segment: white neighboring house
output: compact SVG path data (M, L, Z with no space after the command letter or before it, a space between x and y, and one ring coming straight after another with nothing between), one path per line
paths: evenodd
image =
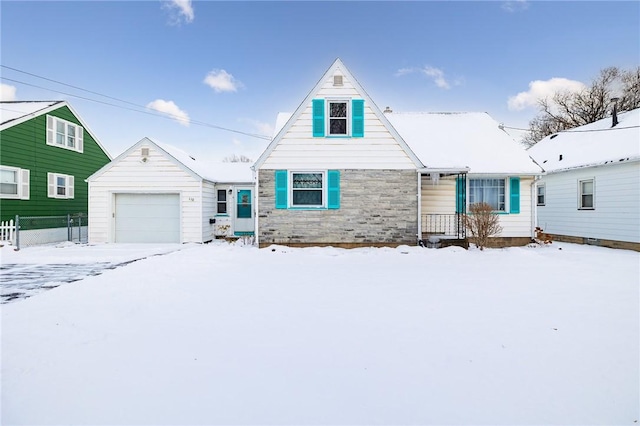
M640 250L640 108L617 115L618 123L614 127L612 118L603 119L593 123L548 136L529 149L529 153L547 173L537 184L537 224L543 231L558 240Z
M253 174L248 163L214 163L197 161L180 149L144 138L88 178L89 190L89 243L186 243L190 242L203 243L218 237L253 235L254 229Z

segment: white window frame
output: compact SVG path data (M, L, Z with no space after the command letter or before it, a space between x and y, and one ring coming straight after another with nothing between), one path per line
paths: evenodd
M504 190L503 197L503 209L498 209L493 211L500 213L508 213L510 208L509 203L509 198L508 194L510 194L509 179L505 177L474 177L467 179L467 212L469 206L475 203L481 202L483 201L472 201L471 198L472 191L471 186L471 181L476 180L499 180L504 182L503 189Z
M229 214L228 210L229 206L228 205L228 189L218 189L217 191L216 210L216 214L219 215L227 215ZM221 204L225 206L225 212L220 212L220 208ZM225 198L224 200L220 200L220 193L224 193Z
M545 206L546 204L546 185L544 184L538 184L536 187L536 205L539 206ZM542 202L540 202L540 197L542 197Z
M48 191L47 189L48 198L65 199L74 199L75 191L74 184L75 180L74 176L56 173L47 173ZM58 194L58 189L62 186L58 184L58 179L64 179L64 190L65 194L63 195Z
M17 193L15 194L5 194L0 192L0 199L21 199L28 200L30 195L30 171L27 169L23 169L15 167L0 165L0 170L14 172L16 177Z
M55 146L61 148L81 153L83 152L84 128L78 124L50 115L46 115L47 125L46 145ZM64 130L62 134L63 139L63 143L58 143L58 134L59 136L58 125L62 125ZM73 129L74 133L74 146L69 146L70 129Z
M326 119L326 135L329 137L349 137L351 134L351 99L343 98L328 98L326 101L326 109L325 113ZM331 133L331 121L332 117L330 116L331 106L332 103L342 103L346 104L346 117L344 118L346 122L346 133L335 134ZM343 119L341 118L333 118L336 119Z
M577 192L578 198L578 210L595 210L595 194L596 190L595 179L594 177L590 178L582 179L578 180L578 188ZM583 183L591 182L592 186L592 190L591 194L587 194L583 193ZM584 207L583 203L583 195L591 195L591 206Z
M292 171L289 171L288 182L288 191L289 207L295 209L315 209L326 208L327 204L327 170L296 170ZM307 190L314 191L318 191L318 188L311 188L307 189L301 188L294 188L294 174L322 174L322 186L321 191L322 203L318 205L300 204L294 204L294 191L303 191Z

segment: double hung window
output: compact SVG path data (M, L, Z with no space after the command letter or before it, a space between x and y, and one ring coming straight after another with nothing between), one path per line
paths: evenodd
M365 108L363 99L346 99L314 99L312 102L312 131L313 137L343 137L360 138L364 137Z
M320 207L324 206L324 172L310 172L298 173L294 172L291 173L292 185L292 207Z
M536 190L537 192L537 205L540 206L544 206L546 201L546 189L544 184L539 184L541 185L538 185Z
M492 206L493 210L502 212L506 211L505 202L505 179L469 179L469 204L472 204L484 202Z
M586 210L595 208L594 203L594 196L595 192L594 179L587 179L585 180L581 180L578 182L579 194L579 199L578 201L579 205L579 209L584 209Z
M16 167L6 166L0 166L0 198L5 199L29 199L30 171L26 169L21 169Z
M48 185L48 198L74 199L74 176L54 173L47 173Z
M47 136L46 141L47 145L55 146L83 153L83 128L76 124L47 114Z
M328 113L329 119L328 134L331 136L346 136L348 133L348 101L328 101Z
M226 190L222 189L217 191L217 214L227 214L227 194Z
M10 198L17 198L18 196L19 183L18 178L18 171L14 169L3 168L0 171L0 193L3 197Z

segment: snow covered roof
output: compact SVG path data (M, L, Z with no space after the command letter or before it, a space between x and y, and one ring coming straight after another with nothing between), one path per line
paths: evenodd
M505 132L499 128L499 124L486 113L468 112L435 113L423 112L396 113L385 113L385 116L411 149L426 167L436 169L461 169L470 168L469 173L488 174L539 174L543 171L530 157L526 150ZM291 113L279 113L276 120L275 135L279 132L291 116Z
M64 101L2 101L0 104L0 124L3 125L10 122L30 115Z
M153 141L158 146L185 166L205 180L221 183L248 183L253 182L253 174L250 163L231 163L207 161L197 160L184 151L174 146Z
M387 118L424 165L430 168L470 168L469 173L477 174L540 174L541 170L529 156L525 149L500 128L498 123L486 113L472 112L432 113L425 112L405 113L384 113Z
M612 128L612 118L608 117L592 123L569 130L547 136L527 151L545 171L552 172L570 169L636 160L640 160L640 108L618 114L618 124Z
M273 134L272 139L274 139L277 135L280 132L292 115L292 113L286 112L280 112L277 116Z

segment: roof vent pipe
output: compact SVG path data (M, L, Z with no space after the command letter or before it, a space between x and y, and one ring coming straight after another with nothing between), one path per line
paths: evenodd
M615 97L611 99L611 102L613 102L612 121L612 128L616 126L618 124L617 111L617 103L619 99L618 97Z
M383 112L384 113L392 113L392 110L388 105Z

